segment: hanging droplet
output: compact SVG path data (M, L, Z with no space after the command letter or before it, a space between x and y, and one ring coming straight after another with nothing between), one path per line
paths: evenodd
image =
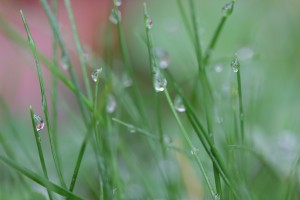
M229 3L228 3L222 8L223 12L223 16L226 16L227 17L231 15L233 11L234 5L234 1L233 1Z
M191 151L192 156L193 155L198 154L199 150L198 148L194 147L193 147Z
M165 87L167 86L167 82L166 78L162 75L159 69L156 69L154 76L154 87L156 92L160 92L164 91Z
M121 21L121 13L120 11L116 9L112 9L112 11L109 17L109 20L114 24L119 24L117 23Z
M34 114L34 118L36 129L38 132L44 129L44 125L45 125L42 117L38 115Z
M148 15L146 15L145 18L145 25L148 30L150 30L152 27L153 23L152 18Z
M100 75L102 71L102 68L97 68L99 69L95 69L92 73L91 76L93 81L96 82L99 80Z
M231 67L233 71L233 72L237 73L239 70L240 68L240 64L237 56L236 54L231 62Z
M153 53L157 60L160 68L162 69L166 69L169 66L170 60L169 54L164 50L160 48L154 48L153 51Z
M186 110L186 109L183 103L182 98L178 95L177 95L174 100L174 108L175 108L177 112L185 112Z
M114 0L114 4L118 7L122 5L122 1L120 0Z
M117 104L117 103L114 96L112 95L108 95L107 99L106 110L108 113L112 113L116 110Z
M63 70L68 70L67 56L66 58L66 56L62 56L59 62L60 62L60 65Z
M216 64L214 70L215 68L215 72L219 73L223 71L223 65L221 64Z

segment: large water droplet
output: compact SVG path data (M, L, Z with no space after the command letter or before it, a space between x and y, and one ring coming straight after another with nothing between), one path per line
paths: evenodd
M154 87L156 92L160 92L164 91L164 90L167 85L167 81L166 79L160 71L159 69L156 69L154 76Z
M148 30L150 30L152 27L153 23L152 18L148 15L146 16L145 17L145 25Z
M108 95L107 100L106 110L108 113L112 113L116 110L117 104L117 103L114 96L112 95Z
M119 7L120 6L122 5L122 1L120 0L114 0L114 4Z
M44 125L45 125L42 117L38 115L34 114L34 118L36 129L38 132L44 129Z
M239 70L240 68L240 64L237 56L236 54L231 62L231 67L233 71L233 72L237 73Z
M166 69L169 66L170 60L169 54L164 50L160 48L154 48L153 51L154 56L156 57L160 68L162 69Z
M109 17L109 20L114 24L118 24L119 21L121 21L121 12L120 11L116 9L112 9L112 11Z
M182 98L178 95L177 95L174 100L174 108L175 108L177 112L185 112L186 110L185 106L184 106Z
M223 12L223 16L227 16L226 17L231 15L233 11L234 6L234 2L232 1L233 2L228 3L222 8Z
M99 79L100 75L102 71L102 68L97 68L99 69L96 69L92 72L91 77L94 82L97 82Z

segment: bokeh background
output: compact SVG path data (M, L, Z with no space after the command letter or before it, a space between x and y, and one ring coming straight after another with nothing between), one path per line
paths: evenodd
M244 1L237 1L233 14L227 21L216 46L208 71L215 92L218 97L218 105L229 103L221 98L230 95L232 76L230 65L231 58L236 52L240 55L246 122L246 132L255 144L268 158L268 162L278 170L283 177L288 174L291 166L299 150L300 112L300 11L300 0L288 0ZM25 37L25 33L19 13L20 8L24 12L39 50L50 58L52 57L52 33L44 11L37 0L0 0L0 96L5 102L10 111L10 117L2 106L0 110L0 131L17 153L18 161L25 165L39 170L37 153L35 147L28 109L31 104L37 113L42 113L40 91L34 61L30 52L22 48L4 34L4 23L8 23L14 27ZM169 68L184 89L189 91L193 83L194 76L197 72L197 63L193 47L179 13L175 0L151 0L147 1L149 12L153 19L153 34L155 46L165 49L170 54L170 64ZM94 56L102 58L106 44L110 46L114 53L114 60L111 67L117 70L123 69L115 27L109 20L112 4L110 0L71 0L72 5L81 40L84 46L88 59ZM151 105L151 94L152 87L148 64L147 49L144 42L145 35L144 31L142 1L137 0L123 1L122 10L122 20L130 54L135 72L138 78L139 87L143 89L144 101ZM74 163L73 146L79 147L82 136L80 132L84 132L83 123L76 114L78 109L74 96L63 85L59 84L58 124L61 137L60 142L65 159L62 164L68 169L68 163ZM222 7L228 2L223 0L201 1L197 1L197 13L201 45L205 50L222 15ZM76 54L73 38L64 4L60 0L58 8L58 17L64 38L72 57L73 63L83 85L79 61ZM9 170L0 162L0 199L11 193L10 181L5 172ZM165 116L164 120L165 128L170 132L174 132L174 121ZM44 77L46 82L46 88L50 92L51 82L51 73L43 68ZM16 130L21 141L16 141L11 134L11 124ZM83 170L88 171L92 160L92 156L87 158ZM105 40L105 30L110 26L110 41ZM88 69L90 73L99 66L90 64ZM71 177L72 170L66 170L67 177ZM81 193L87 194L86 187L82 187ZM41 136L43 140L47 140L46 134ZM221 120L226 121L226 114ZM139 144L136 144L136 149L140 149ZM28 153L33 157L28 160ZM139 186L133 185L133 190ZM49 161L48 166L54 165ZM44 191L37 186L37 190ZM188 5L184 3L187 10Z

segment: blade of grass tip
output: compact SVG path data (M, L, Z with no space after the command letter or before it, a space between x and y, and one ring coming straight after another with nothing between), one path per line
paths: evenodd
M121 53L125 68L132 81L132 85L131 89L133 97L134 98L139 112L141 116L141 124L147 124L148 126L148 121L145 112L140 96L137 86L137 82L134 76L133 71L132 65L130 61L130 58L123 30L122 23L120 17L118 14L120 11L118 6L116 5L115 0L113 0L114 4L114 8L113 9L115 13L117 21L117 30L119 38L120 45L121 49Z
M43 111L45 116L47 128L48 135L50 143L51 150L55 165L58 176L62 186L66 188L66 186L62 173L60 166L59 167L57 157L57 153L55 150L54 144L53 137L50 126L47 101L45 93L44 82L40 64L37 53L36 46L33 40L26 20L24 16L22 11L20 11L23 23L27 33L28 39L29 44L35 59L37 72L38 74L40 85L42 100Z
M220 36L220 34L228 17L232 14L234 6L235 0L230 3L226 4L223 8L223 11L224 13L218 24L218 25L215 31L207 49L205 53L204 60L203 58L203 63L204 67L206 67L209 61L213 51L214 51L216 44Z
M12 168L13 168L20 173L24 175L35 182L43 186L51 191L61 195L62 196L67 197L73 199L79 200L84 199L76 195L57 185L51 182L35 173L17 163L1 155L0 156L0 160Z
M60 34L58 23L49 6L46 0L40 0L40 2L47 16L52 30L59 45L62 52L63 57L66 62L67 68L68 66L68 71L71 77L71 79L76 89L74 92L79 105L80 110L85 125L87 126L88 118L86 111L84 108L83 101L80 94L80 86L73 68L71 62L69 55L63 42L62 38Z
M41 139L38 132L37 131L35 122L34 118L34 114L31 105L30 108L30 113L33 129L36 142L38 150L41 165L44 175L44 176L48 181L49 179L48 174L45 162L42 148L41 143ZM50 190L48 189L47 188L48 195L50 200L54 199L53 198L53 196Z
M92 94L90 82L88 74L86 65L86 61L84 57L84 53L82 47L79 37L78 32L76 25L74 16L72 10L70 2L70 0L64 0L65 6L67 10L69 19L71 26L75 43L81 66L82 70L83 76L84 81L87 92L88 99L92 100Z
M193 151L195 147L194 147L192 142L188 134L180 120L178 115L176 112L175 108L171 99L168 92L168 91L166 87L163 91L164 93L170 108L183 135L192 151ZM147 44L150 60L153 58L154 62L156 58L153 56L152 48L152 44L150 28L148 28L152 26L152 20L149 25L149 17L147 9L146 3L144 3L144 13L145 27L147 39ZM203 174L204 177L209 189L212 198L215 198L215 193L206 172L200 159L196 151L193 155L196 161L198 166Z

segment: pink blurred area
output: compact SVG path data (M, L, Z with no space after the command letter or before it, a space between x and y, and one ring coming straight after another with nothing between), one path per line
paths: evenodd
M38 112L42 112L41 105L41 99L38 78L33 57L31 53L15 44L11 41L0 31L0 94L8 104L11 110L15 113L27 113L29 105L32 105ZM19 11L22 10L28 22L32 35L39 50L45 54L48 58L52 58L52 32L49 23L42 7L38 0L0 0L0 15L11 24L24 36L26 35L21 19ZM111 10L111 5L112 1L108 0L70 0L76 21L79 34L82 43L91 49L95 48L96 40L99 47L103 46L98 42L108 21L108 17ZM58 0L58 17L61 31L69 50L73 50L73 55L76 55L72 32L70 30L69 20L63 1ZM44 78L47 86L50 91L51 76L50 72L42 66ZM77 72L80 73L80 66L77 58L73 63ZM49 91L47 95L51 95Z

